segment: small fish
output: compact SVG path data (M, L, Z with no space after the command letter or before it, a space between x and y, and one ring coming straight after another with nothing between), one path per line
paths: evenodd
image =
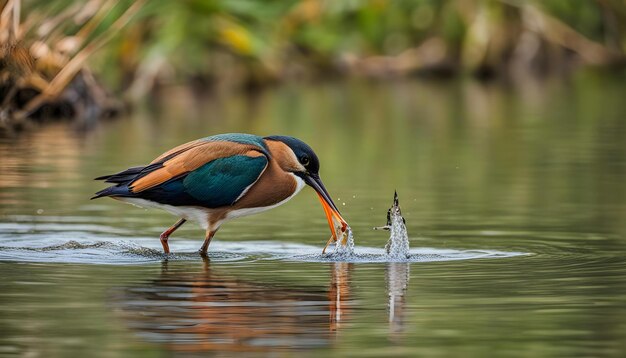
M387 254L395 258L407 258L409 251L409 241L406 226L406 222L401 213L397 192L394 192L394 197L393 204L389 209L387 213L387 225L373 228L376 230L386 230L390 231L390 238L385 246L385 250Z

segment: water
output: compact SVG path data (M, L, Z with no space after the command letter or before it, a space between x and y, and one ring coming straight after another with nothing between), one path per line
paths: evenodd
M116 232L114 227L103 227L66 224L61 227L64 231L60 236L50 232L52 225L32 225L32 221L53 220L57 218L25 217L13 217L15 224L0 223L0 242L5 243L0 248L0 261L56 263L116 265L127 265L182 261L198 261L198 240L186 239L176 239L176 253L167 254L163 253L160 242L153 237L123 236L111 236L110 231ZM526 254L521 252L504 252L493 250L464 250L429 248L418 248L408 252L402 257L390 257L383 248L355 246L351 230L349 230L347 244L335 246L324 255L319 246L279 241L217 241L211 244L210 257L211 262L234 261L255 261L264 260L310 262L345 262L368 263L398 261L413 262L425 262L513 257ZM30 223L25 225L20 220L26 220Z
M526 83L518 87L411 81L392 83L351 82L279 87L253 97L231 96L196 100L186 94L175 93L151 107L141 108L131 117L105 123L85 134L66 124L51 124L15 139L0 140L0 356L105 356L229 354L328 356L623 356L626 349L626 167L625 81L581 74L567 82ZM165 213L140 209L111 200L87 200L102 185L91 178L147 162L170 147L204 135L231 131L295 135L313 146L321 160L321 177L353 230L354 250L346 256L320 253L329 235L323 211L309 188L281 208L223 225L211 245L208 262L197 256L204 232L190 222L170 237L171 256L164 256L157 236L176 219ZM370 229L383 221L393 189L398 189L409 235L410 255L404 262L390 262L384 250L388 235Z

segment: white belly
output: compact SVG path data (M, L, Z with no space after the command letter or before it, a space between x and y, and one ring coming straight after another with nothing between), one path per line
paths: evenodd
M162 209L176 216L184 218L184 219L197 222L206 230L209 224L208 220L211 210L197 207L181 206L175 206L158 203L139 198L115 197L115 199L143 208L157 208Z

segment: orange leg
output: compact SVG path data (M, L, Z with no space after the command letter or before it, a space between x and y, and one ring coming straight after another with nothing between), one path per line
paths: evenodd
M174 225L169 228L160 235L160 240L162 244L164 252L167 254L171 253L170 252L168 242L169 236L181 226L186 222L186 219L181 219L177 221Z
M206 257L209 245L213 237L217 231L217 229L215 230L207 230L206 232L206 236L204 242L199 251L199 253L202 257Z

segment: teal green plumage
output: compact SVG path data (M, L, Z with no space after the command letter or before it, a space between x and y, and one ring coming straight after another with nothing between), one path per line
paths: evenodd
M256 146L263 150L267 154L267 148L265 143L262 137L254 135L241 133L227 133L225 134L219 134L203 138L202 141L211 142L222 141L226 141L236 143L252 145Z
M229 157L214 160L191 172L182 180L185 192L194 198L203 202L206 207L219 207L233 204L245 190L256 181L263 171L268 162L266 156L250 157L243 155L237 155Z

